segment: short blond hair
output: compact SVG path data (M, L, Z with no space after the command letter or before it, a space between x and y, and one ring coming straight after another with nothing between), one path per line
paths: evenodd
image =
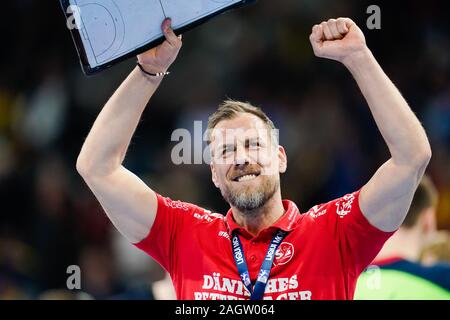
M270 118L266 115L262 109L253 105L248 102L244 102L231 99L227 99L222 102L219 106L217 110L210 116L208 120L207 133L207 143L210 144L211 142L211 136L212 130L216 127L218 123L224 120L228 120L237 117L239 113L247 113L255 115L263 121L267 127L271 132L276 132L277 130L274 124ZM275 140L278 144L278 136L276 135ZM271 138L273 135L271 133Z
M430 177L426 175L424 175L417 188L413 197L411 205L406 217L402 225L402 227L410 228L416 225L420 215L424 212L423 211L429 208L435 208L438 203L438 193L434 184Z
M445 230L441 230L434 236L433 240L427 243L422 250L420 255L420 259L422 262L426 262L425 259L430 258L435 259L434 263L439 262L443 262L450 263L450 232Z

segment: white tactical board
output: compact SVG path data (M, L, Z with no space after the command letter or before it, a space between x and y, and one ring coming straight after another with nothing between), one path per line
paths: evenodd
M93 73L100 67L137 50L163 37L161 29L161 24L165 18L171 17L173 30L179 30L196 22L227 10L253 1L233 0L60 0L68 18L72 16L77 26L72 31L77 33L75 40L85 73Z

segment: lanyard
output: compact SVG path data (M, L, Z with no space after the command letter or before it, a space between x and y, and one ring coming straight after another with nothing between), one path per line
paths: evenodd
M276 250L287 234L288 233L282 230L278 230L271 241L262 264L256 281L254 287L252 286L248 269L246 262L242 245L238 235L234 231L232 237L232 246L234 259L240 276L244 284L251 294L250 300L261 300L264 294L265 289L270 274Z

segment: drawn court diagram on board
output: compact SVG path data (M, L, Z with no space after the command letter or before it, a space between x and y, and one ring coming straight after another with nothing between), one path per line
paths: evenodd
M89 64L92 68L106 63L135 50L162 36L160 27L163 20L167 17L171 17L173 29L178 29L194 21L242 1L240 0L69 0L70 5L78 6L79 14L79 32Z

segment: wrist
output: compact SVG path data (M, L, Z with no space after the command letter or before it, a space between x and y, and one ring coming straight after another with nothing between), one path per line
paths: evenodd
M139 67L140 66L136 66L133 70L132 74L133 73L136 76L142 81L147 84L154 86L159 86L159 85L164 77L162 76L150 76L144 73Z
M343 58L341 62L351 71L355 70L356 69L360 69L361 67L369 64L373 58L373 56L369 48L367 47L352 53L347 56Z
M151 76L160 76L165 75L170 73L166 70L169 68L160 67L162 66L155 66L152 64L148 64L144 62L141 62L138 58L137 63L137 64L139 68L143 73L148 75Z

